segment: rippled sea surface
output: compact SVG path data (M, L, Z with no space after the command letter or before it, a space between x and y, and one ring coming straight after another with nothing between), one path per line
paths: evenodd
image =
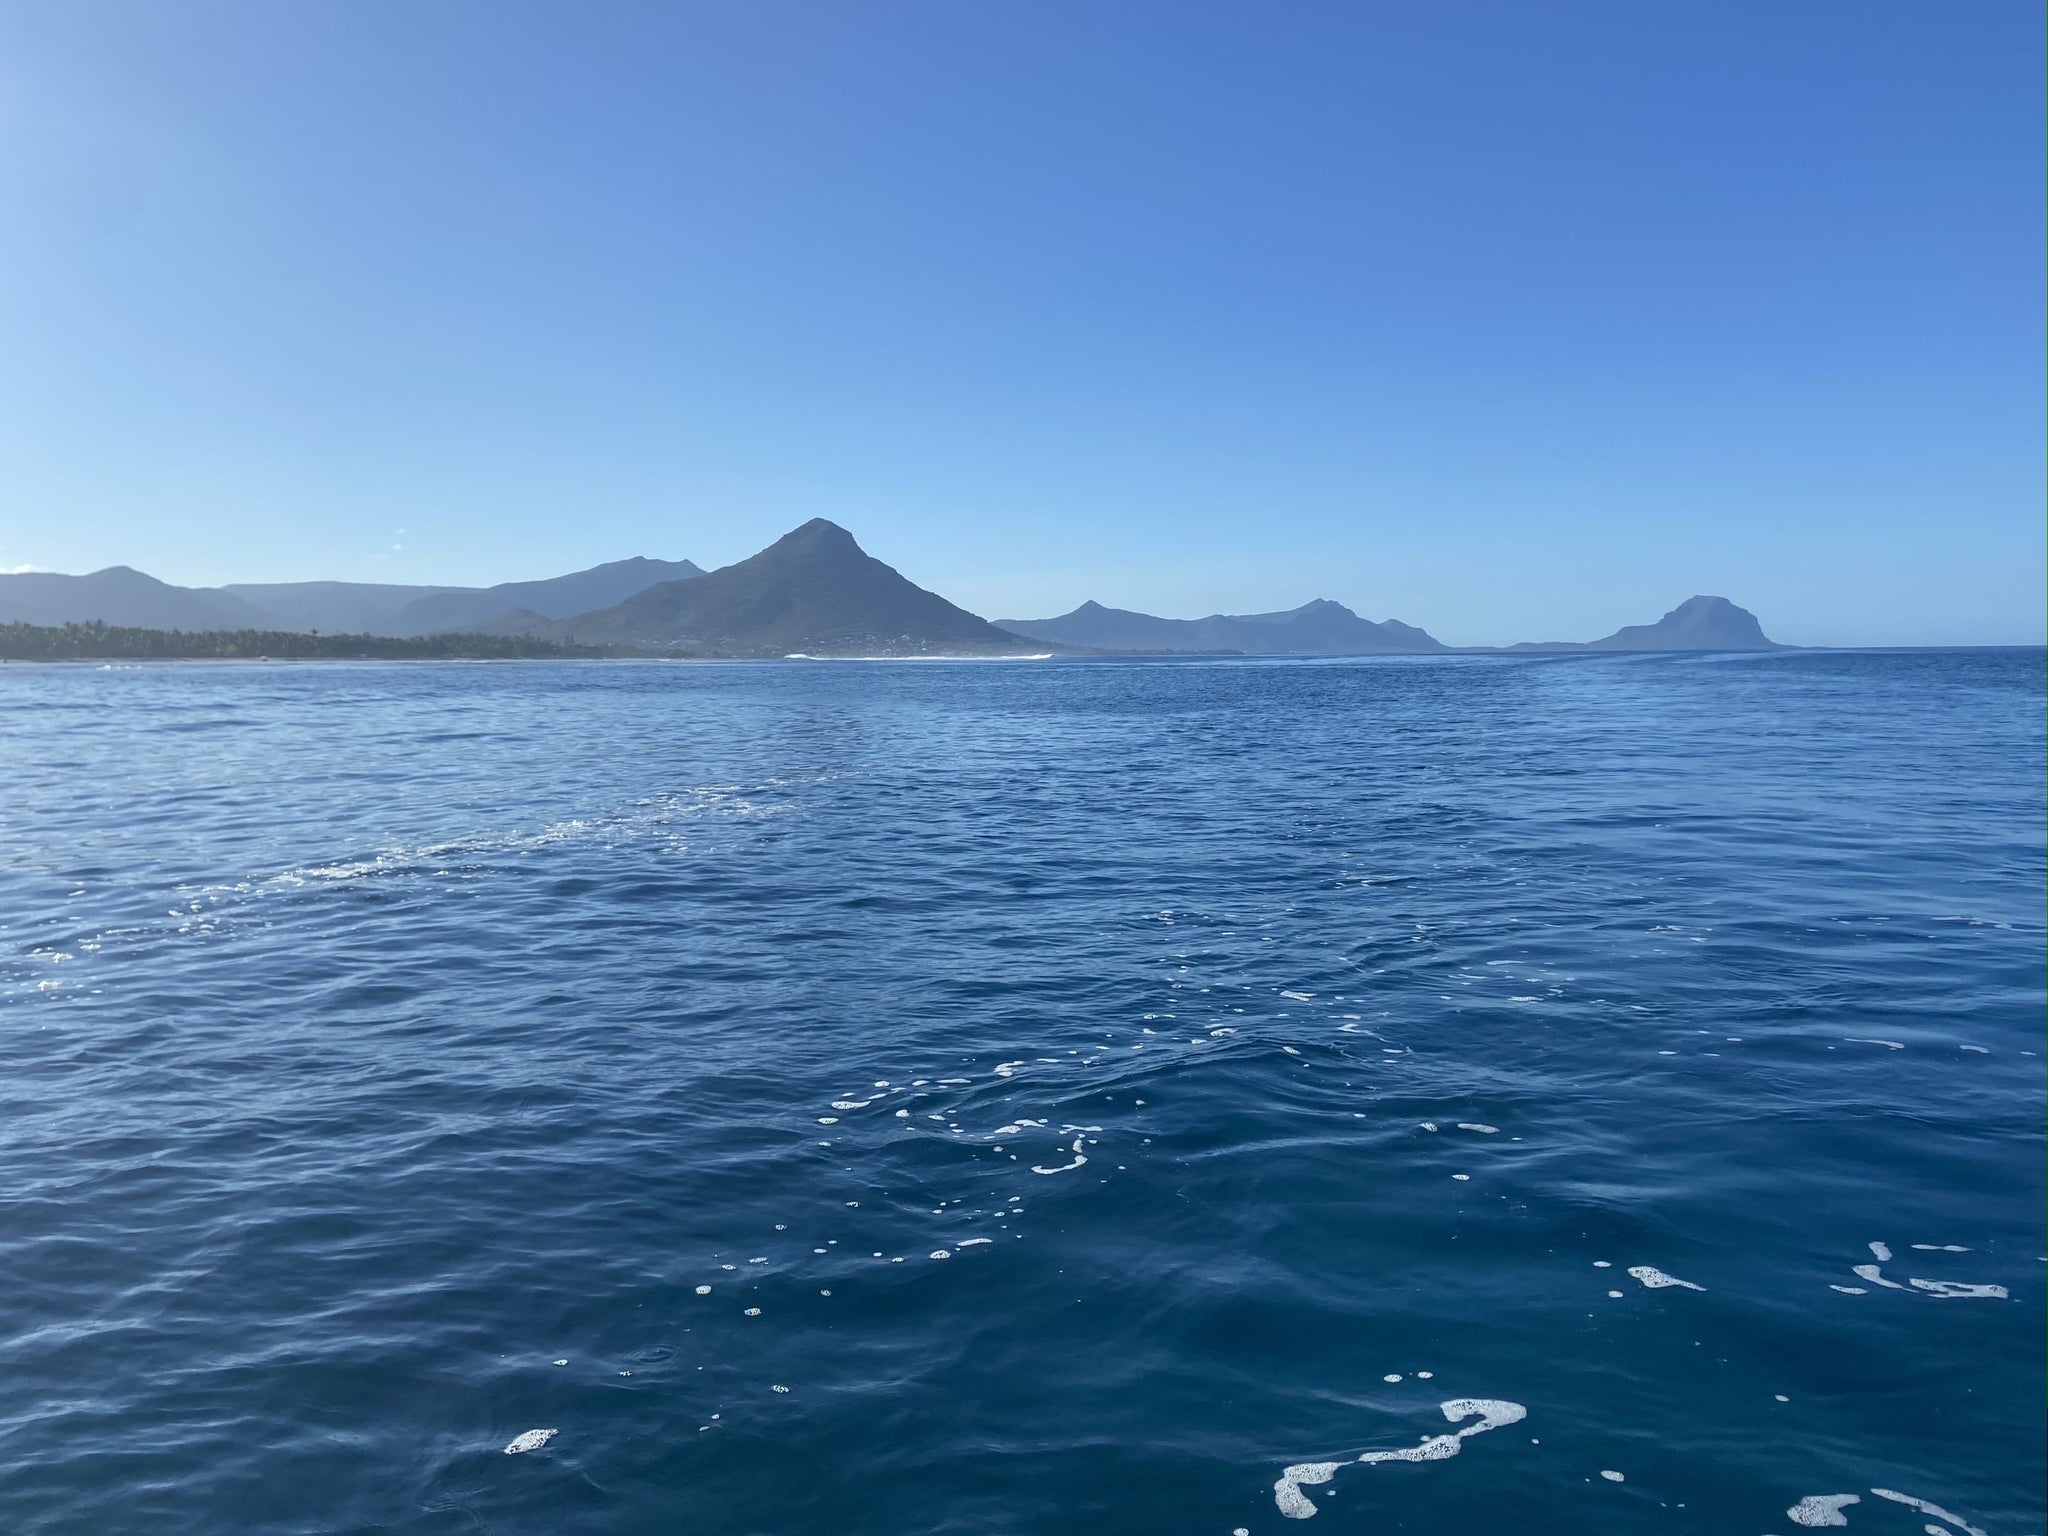
M465 1533L1229 1536L1233 1531L1626 1533L2036 1533L2043 1528L2043 654L2010 652L1147 663L7 666L0 674L0 1528L10 1533Z

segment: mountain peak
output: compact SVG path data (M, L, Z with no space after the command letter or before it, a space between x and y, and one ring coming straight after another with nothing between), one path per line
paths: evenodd
M1587 648L1615 650L1711 650L1742 651L1779 649L1767 638L1754 614L1719 596L1695 595L1668 612L1656 624L1628 626L1601 640L1589 642Z
M782 536L763 553L780 549L859 554L864 554L851 534L839 525L823 518L813 518Z
M712 656L1019 654L1029 645L913 583L860 548L848 531L820 517L791 530L761 552L706 575L658 584L618 604L555 622L543 634L654 647Z

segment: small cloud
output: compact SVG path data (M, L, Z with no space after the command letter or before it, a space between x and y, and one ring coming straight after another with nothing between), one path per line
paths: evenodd
M30 564L17 565L0 567L0 574L24 574L40 572L43 568Z
M404 545L395 543L390 546L391 552L401 552Z

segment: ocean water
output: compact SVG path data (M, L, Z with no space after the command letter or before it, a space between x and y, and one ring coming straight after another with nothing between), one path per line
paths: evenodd
M2009 652L912 664L179 665L0 668L0 1529L10 1533L407 1533L1086 1536L1456 1533L2035 1533L2043 1530L2043 654Z

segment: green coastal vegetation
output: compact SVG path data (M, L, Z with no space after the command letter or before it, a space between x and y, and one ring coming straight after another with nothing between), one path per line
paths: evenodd
M189 631L116 626L95 622L42 625L15 622L0 625L0 661L38 661L176 659L540 659L588 658L626 654L618 647L561 643L528 637L454 633L419 636L338 635L250 629Z

